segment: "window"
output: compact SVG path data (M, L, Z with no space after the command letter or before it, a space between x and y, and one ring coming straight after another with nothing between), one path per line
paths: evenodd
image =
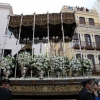
M96 47L100 47L100 36L99 35L95 35L95 37Z
M87 19L89 20L89 25L94 25L94 19L92 18Z
M4 57L5 57L9 54L11 54L12 50L8 49L4 49Z
M89 34L85 34L85 40L87 45L91 45L91 39Z
M85 22L85 18L83 17L79 17L80 24L87 24Z
M74 40L78 40L78 33L75 33L74 36Z
M80 54L76 54L76 59L82 58L81 57L81 55ZM82 53L82 57L83 59L83 55Z
M95 65L94 56L95 55L89 54L88 53L87 58L90 59L92 61L93 65Z

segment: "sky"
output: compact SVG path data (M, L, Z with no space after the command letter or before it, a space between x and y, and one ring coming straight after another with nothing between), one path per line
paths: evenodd
M8 3L12 6L13 10L13 13L16 14L22 14L23 12L24 16L26 14L32 14L34 13L39 14L48 13L46 12L53 13L58 13L62 10L61 9L64 5L76 7L76 6L83 7L90 9L91 9L91 8L95 3L97 0L0 0L0 3Z

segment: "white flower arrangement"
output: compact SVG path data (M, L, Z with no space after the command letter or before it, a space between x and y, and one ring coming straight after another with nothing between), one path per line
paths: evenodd
M89 59L79 59L82 67L82 69L86 69L88 71L92 71L93 67L92 61Z
M18 55L18 63L20 66L21 67L25 67L29 66L31 61L32 57L29 52L23 51L25 52L20 52Z
M50 59L45 55L34 55L34 58L32 59L31 66L34 67L35 67L39 70L43 70L47 69L50 64Z
M81 65L79 59L72 58L70 62L71 70L81 71L82 67L81 69Z
M51 57L52 68L56 70L61 71L64 67L64 62L65 64L64 57L62 57L58 55L56 56L52 57L54 56Z
M0 66L1 64L1 68L5 70L14 68L16 66L14 66L16 62L15 58L10 55L6 55L8 56L4 57L3 61L2 59Z

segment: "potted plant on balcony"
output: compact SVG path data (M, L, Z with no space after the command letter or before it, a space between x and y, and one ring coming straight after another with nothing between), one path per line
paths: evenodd
M16 67L15 66L16 61L15 58L10 55L8 55L5 57L4 58L1 62L1 65L0 63L2 70L3 68L3 72L7 79L8 77L12 72L12 68Z
M21 73L22 77L25 77L27 71L29 66L30 66L30 63L32 59L32 57L29 52L23 51L24 52L20 52L18 55L18 58L17 56L19 67L20 65Z

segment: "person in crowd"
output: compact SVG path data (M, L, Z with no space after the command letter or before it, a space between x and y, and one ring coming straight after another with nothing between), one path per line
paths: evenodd
M94 82L93 85L93 90L95 98L95 100L100 100L99 95L99 94L98 90L99 92L98 87L98 82Z
M79 6L78 5L77 10L80 10Z
M9 79L4 79L2 82L2 86L0 88L0 100L12 100L12 94L11 90L7 89L9 88L9 83L10 83Z
M100 82L98 82L98 96L100 99Z
M79 91L78 98L78 100L95 100L94 95L92 89L92 80L90 79L86 79L88 80L82 81L82 83L83 87L81 91Z
M10 81L9 79L4 79L2 82L2 87L5 88L9 89Z

